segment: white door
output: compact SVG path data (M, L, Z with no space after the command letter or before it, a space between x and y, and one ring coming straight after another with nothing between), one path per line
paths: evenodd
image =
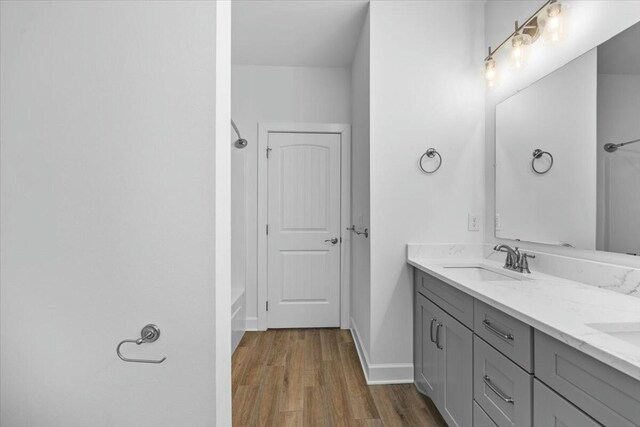
M79 2L73 1L1 2L0 71L1 219L0 284L0 424L4 427L210 427L225 413L220 406L230 398L230 380L219 376L214 367L229 364L230 326L222 324L223 310L214 310L218 294L228 281L216 283L216 276L230 267L217 260L229 247L215 251L223 231L214 226L229 205L215 205L224 157L216 150L227 146L229 137L216 146L217 99L222 96L215 81L223 62L217 60L222 2ZM153 322L162 330L157 342L144 344L126 343L121 348L124 357L167 360L159 364L125 362L115 354L120 340L140 338L141 328ZM226 333L222 345L217 342L220 333ZM227 388L228 397L216 391Z
M268 145L270 149L268 163L268 328L307 327L336 327L340 325L340 185L341 157L340 134L324 133L269 133Z

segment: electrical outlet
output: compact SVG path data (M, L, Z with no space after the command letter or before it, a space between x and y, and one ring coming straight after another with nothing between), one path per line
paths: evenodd
M473 214L469 213L468 216L468 231L479 231L480 229L481 214Z
M501 221L500 214L495 214L494 224L496 232L501 230Z

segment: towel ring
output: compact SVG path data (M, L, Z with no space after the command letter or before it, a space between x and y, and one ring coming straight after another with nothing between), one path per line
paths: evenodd
M432 174L434 173L441 167L442 163L442 158L441 156L435 148L430 148L420 157L419 164L420 168L424 173L428 174ZM433 158L438 155L438 166L434 169L430 171L426 170L423 166L423 161L425 157L425 156L429 158Z
M531 166L533 170L536 174L542 175L545 174L550 171L553 166L554 160L552 154L546 151L544 151L540 149L535 149L532 154L533 157L531 162ZM535 160L539 159L545 154L549 156L550 162L549 167L545 170L538 170L535 165Z
M126 362L159 364L166 360L166 357L161 357L163 358L155 360L147 359L134 359L123 356L120 349L123 344L128 343L135 343L136 345L140 345L144 343L153 343L159 338L160 334L160 329L156 325L152 324L148 324L142 329L141 333L141 337L137 339L127 339L120 342L116 348L116 352L119 358Z

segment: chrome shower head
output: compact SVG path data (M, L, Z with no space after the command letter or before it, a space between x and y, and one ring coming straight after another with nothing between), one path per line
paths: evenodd
M238 137L238 139L234 142L234 146L237 148L244 148L248 145L248 141L247 140L242 138L236 125L233 120L232 118L231 120L231 124Z

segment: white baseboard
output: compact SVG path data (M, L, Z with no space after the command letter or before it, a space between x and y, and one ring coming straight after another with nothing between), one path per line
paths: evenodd
M257 317L247 317L245 320L245 329L248 331L257 331L258 329L258 321Z
M364 347L353 318L351 318L351 332L360 361L367 384L371 385L384 384L393 384L414 383L414 373L413 364L400 364L396 363L380 364L374 364L370 363L368 353Z

